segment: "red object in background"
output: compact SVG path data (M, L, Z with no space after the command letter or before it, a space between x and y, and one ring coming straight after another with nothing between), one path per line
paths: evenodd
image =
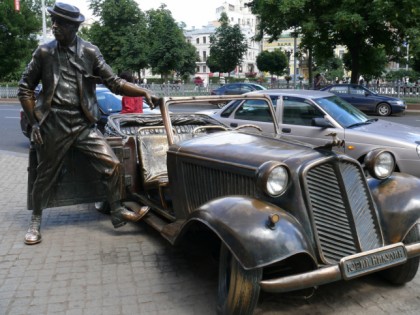
M198 76L194 78L194 84L200 86L202 86L204 83L203 79L200 77Z
M15 11L20 11L20 0L16 0L14 1Z
M131 97L123 96L122 101L122 109L120 113L143 113L143 98L141 97Z

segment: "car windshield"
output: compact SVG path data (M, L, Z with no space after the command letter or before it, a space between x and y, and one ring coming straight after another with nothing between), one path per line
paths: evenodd
M353 106L337 96L330 96L332 97L314 99L315 102L326 112L342 126L342 127L347 128L353 125L359 125L368 122L369 120L368 116L367 116L359 110Z
M257 84L253 84L254 88L257 90L265 90L266 88L262 86Z

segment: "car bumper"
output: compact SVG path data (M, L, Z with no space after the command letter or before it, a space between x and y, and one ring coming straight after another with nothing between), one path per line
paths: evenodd
M391 110L393 114L403 113L407 109L407 105L405 104L403 105L391 105Z
M366 252L342 258L338 264L299 274L276 279L264 280L260 282L261 289L267 292L280 293L294 291L312 287L341 280L348 280L402 264L409 259L420 255L420 243L416 243L408 245L401 243L398 243Z

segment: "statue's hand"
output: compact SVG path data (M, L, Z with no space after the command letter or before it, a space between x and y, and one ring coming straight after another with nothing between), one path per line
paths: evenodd
M161 98L160 98L156 96L151 96L153 104L153 108L154 108L158 106L159 106L160 102L161 102Z
M31 140L33 142L36 144L43 144L43 141L40 130L40 127L38 123L36 123L32 125Z

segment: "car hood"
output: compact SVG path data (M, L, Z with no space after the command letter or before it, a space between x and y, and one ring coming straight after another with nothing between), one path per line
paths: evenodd
M420 144L420 128L387 121L379 119L377 121L367 125L360 126L353 128L347 129L347 133L352 130L371 134L373 138L381 135L381 140L383 139L387 140L392 139L398 142L408 142Z
M170 150L179 154L190 156L200 156L206 159L224 161L224 163L231 163L234 165L239 165L257 168L263 163L267 161L277 161L284 162L291 160L289 163L294 163L301 164L305 161L323 157L333 153L313 150L311 145L285 140L280 137L233 131L218 132L204 137L194 138L174 145Z
M371 94L373 95L369 95L368 97L378 99L376 100L387 101L404 101L398 98L386 96L375 94Z

